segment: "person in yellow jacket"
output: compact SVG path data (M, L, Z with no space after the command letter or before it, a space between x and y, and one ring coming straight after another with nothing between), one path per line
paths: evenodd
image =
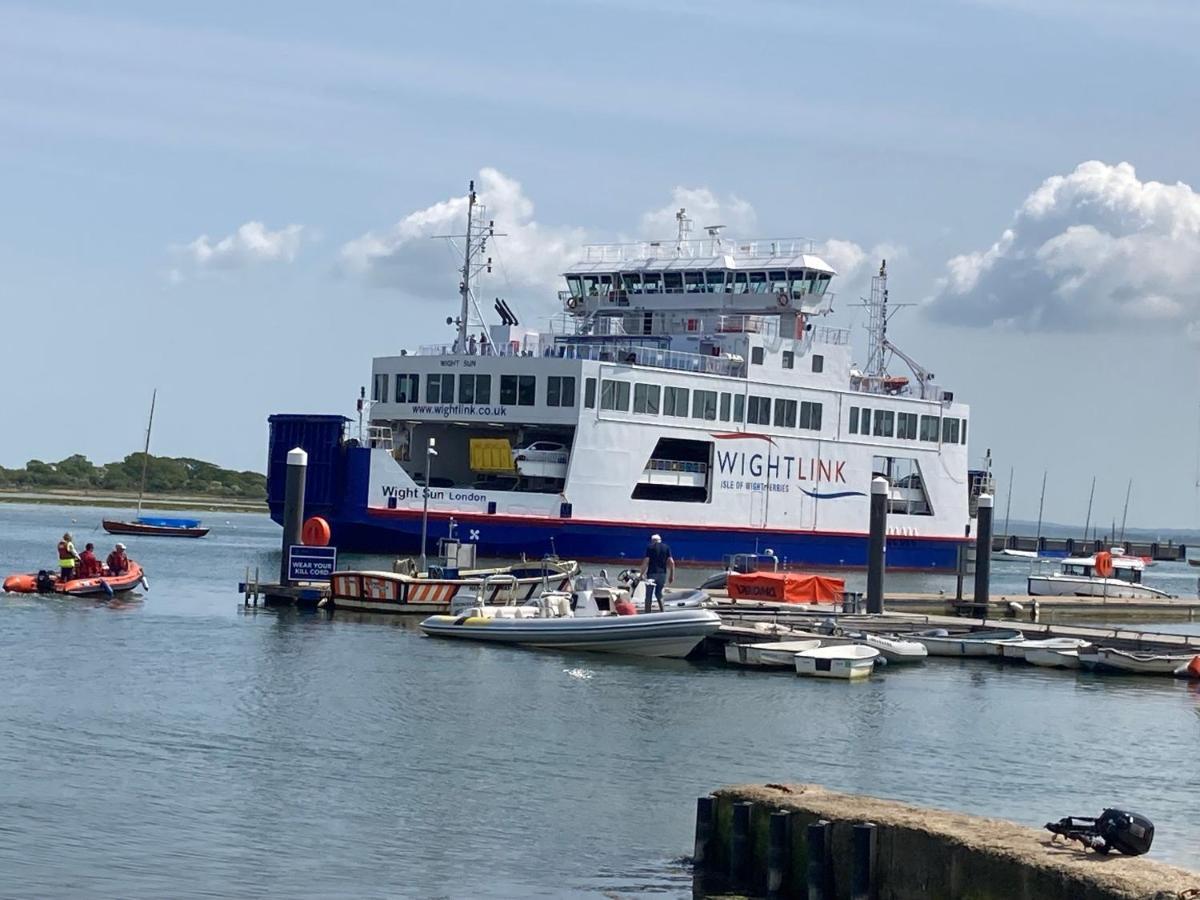
M64 534L57 547L59 566L59 583L64 584L75 577L75 567L80 558L73 544L70 532Z

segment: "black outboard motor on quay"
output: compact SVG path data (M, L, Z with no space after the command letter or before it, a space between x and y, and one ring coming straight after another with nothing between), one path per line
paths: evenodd
M1107 854L1112 851L1131 856L1143 855L1149 851L1154 837L1154 825L1150 820L1138 814L1106 807L1098 818L1068 816L1044 826L1055 835L1078 841L1086 848L1090 848L1101 854Z

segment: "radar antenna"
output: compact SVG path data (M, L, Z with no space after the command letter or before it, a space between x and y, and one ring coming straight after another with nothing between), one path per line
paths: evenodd
M478 203L474 183L473 179L469 182L466 235L437 235L433 237L447 240L457 250L461 250L464 261L460 273L459 293L461 302L460 313L457 320L447 320L457 326L457 334L454 347L457 352L465 352L468 342L468 335L471 325L471 310L474 309L476 320L482 326L484 321L475 293L474 285L481 272L490 273L492 269L492 258L485 255L488 241L493 237L502 237L506 235L494 231L494 221L486 218L486 207ZM461 248L457 241L462 241Z

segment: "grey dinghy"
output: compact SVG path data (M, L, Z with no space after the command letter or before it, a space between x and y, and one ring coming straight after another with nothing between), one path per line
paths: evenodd
M684 658L705 638L720 629L721 620L718 614L709 609L682 609L675 611L631 615L555 616L538 615L544 611L532 606L510 607L474 608L459 616L435 615L421 621L420 627L424 633L431 636L516 645L536 648L604 652L655 657Z

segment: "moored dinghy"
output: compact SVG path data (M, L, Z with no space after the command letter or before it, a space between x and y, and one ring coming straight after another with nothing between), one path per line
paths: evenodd
M1080 652L1079 656L1081 667L1099 673L1162 675L1173 676L1179 674L1181 669L1185 670L1182 674L1187 675L1187 670L1196 658L1197 653L1170 654L1134 652L1105 647Z
M944 629L936 629L931 631L909 634L905 638L924 644L930 656L973 657L994 656L999 654L998 644L1016 642L1024 639L1022 632L1015 629L996 629L964 632L953 634Z
M796 654L802 651L816 649L823 642L819 639L805 639L749 644L727 643L724 650L726 662L746 666L781 667L793 667Z
M812 677L845 679L850 680L869 677L872 673L880 652L872 647L854 644L840 646L820 647L799 652L795 656L795 666L797 674Z
M1080 649L1044 648L1027 648L1024 655L1025 661L1033 665L1046 668L1071 669L1080 669Z
M1054 638L1023 640L1012 642L1002 642L998 644L999 655L1006 660L1023 661L1030 661L1029 652L1040 650L1065 651L1076 651L1076 659L1079 650L1092 647L1091 642L1075 638L1056 637Z

